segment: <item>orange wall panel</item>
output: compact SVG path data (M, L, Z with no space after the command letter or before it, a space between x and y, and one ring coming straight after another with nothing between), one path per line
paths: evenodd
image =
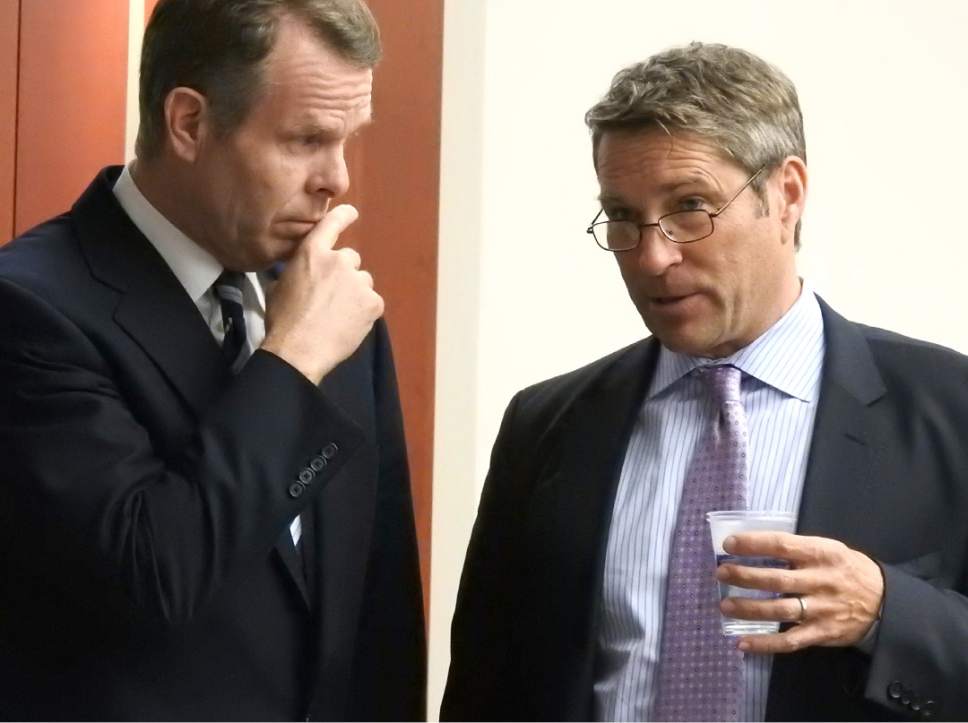
M20 0L0 0L0 245L13 236L14 222L16 132L19 31L19 10Z
M102 166L124 161L128 26L128 3L117 0L34 0L21 4L20 58L16 176L15 230L19 233L50 216L66 211Z

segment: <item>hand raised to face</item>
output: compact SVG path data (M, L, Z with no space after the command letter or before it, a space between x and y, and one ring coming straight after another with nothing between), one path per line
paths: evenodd
M262 348L281 357L315 384L356 350L384 310L383 299L374 291L372 275L360 268L362 259L355 250L348 248L333 250L338 237L358 216L356 209L346 204L333 209L304 239L286 266L267 302L266 335Z

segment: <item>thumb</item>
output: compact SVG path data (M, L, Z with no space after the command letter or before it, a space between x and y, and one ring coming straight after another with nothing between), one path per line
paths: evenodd
M327 249L332 249L340 235L359 217L358 209L348 204L342 204L330 210L305 239L310 243L320 245Z

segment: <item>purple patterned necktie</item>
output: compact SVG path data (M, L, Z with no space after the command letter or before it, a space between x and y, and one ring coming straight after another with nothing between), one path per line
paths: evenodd
M705 515L711 510L745 509L745 491L748 472L748 433L746 416L740 398L741 370L731 366L715 366L697 370L717 411L699 443L684 483L670 558L656 697L653 708L653 719L659 721L737 721L742 680L742 653L735 648L735 640L724 636L721 631L718 587L714 576L715 563Z

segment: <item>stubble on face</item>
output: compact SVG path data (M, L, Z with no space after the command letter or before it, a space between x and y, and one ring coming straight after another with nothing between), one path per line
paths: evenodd
M229 258L232 268L258 270L289 257L325 214L332 199L346 192L349 182L343 155L346 141L370 120L372 70L351 65L319 39L307 25L286 16L280 22L276 42L263 67L263 87L242 124L213 148L216 203L223 238L214 240L221 258Z
M791 306L799 294L792 249L783 243L777 219L763 214L763 202L748 188L715 221L713 235L690 244L676 244L663 237L657 229L645 229L639 248L615 255L630 296L648 328L668 349L697 356L716 358L727 356L756 339ZM626 214L639 223L653 223L664 214L687 208L701 207L715 213L748 179L747 172L722 156L717 147L690 133L667 134L660 129L605 132L598 150L597 164L603 206L612 213Z

